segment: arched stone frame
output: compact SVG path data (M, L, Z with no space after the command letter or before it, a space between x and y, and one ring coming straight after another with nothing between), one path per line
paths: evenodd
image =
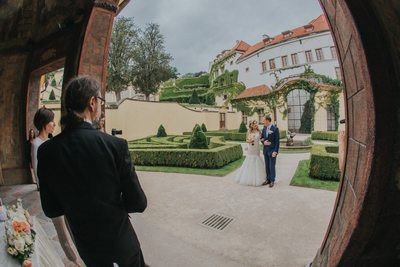
M345 92L347 144L346 159L340 187L331 220L324 241L313 262L313 266L395 266L399 264L400 226L400 192L399 165L394 162L399 159L399 142L394 137L399 135L398 103L399 95L396 89L399 83L399 50L399 38L392 33L400 30L398 12L400 8L399 2L391 1L371 1L320 0L329 21L341 62L345 86Z

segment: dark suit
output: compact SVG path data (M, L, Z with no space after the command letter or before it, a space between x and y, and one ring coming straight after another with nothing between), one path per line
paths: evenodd
M83 122L76 128L67 130L41 145L38 151L38 174L41 184L40 194L43 211L50 218L65 215L70 226L79 254L88 266L107 266L113 262L117 263L121 266L127 265L138 260L138 264L128 266L142 266L144 258L136 259L142 256L139 242L129 219L128 213L143 212L147 205L147 200L132 166L131 159L126 140L111 136L96 130L88 122Z
M271 124L269 131L273 132L271 133L267 133L267 127L264 127L262 131L261 140L263 143L263 152L265 160L266 171L267 175L267 180L273 182L275 181L276 175L276 171L275 167L276 163L276 157L272 157L273 152L279 153L280 140L279 129L279 128L272 124ZM272 143L268 146L264 145L264 141L268 141Z

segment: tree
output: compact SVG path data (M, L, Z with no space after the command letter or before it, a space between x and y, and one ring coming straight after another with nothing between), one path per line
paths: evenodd
M204 133L207 132L207 129L205 124L203 123L202 122L201 128Z
M140 31L137 40L137 44L134 50L132 60L133 63L131 75L132 84L137 87L138 91L144 94L147 100L149 99L149 95L157 92L161 83L169 79L171 72L171 68L169 64L172 58L165 50L164 43L164 38L160 31L159 24L149 23L144 31Z
M115 92L117 101L121 100L121 92L127 89L131 83L132 61L132 57L138 34L138 30L134 23L132 18L122 17L116 19L111 37L107 70L106 92Z
M158 129L157 136L158 137L166 137L167 135L167 134L163 125L160 125Z
M200 104L200 100L198 95L196 91L197 90L193 90L192 96L191 96L189 100L189 104Z
M176 67L169 67L169 75L168 79L177 79L180 74L178 71Z
M54 90L51 90L50 94L49 95L49 100L53 100L52 101L56 100L56 99L55 95Z
M312 116L313 118L312 110L312 106L311 108L312 103L309 99L304 105L304 110L301 119L301 126L299 130L300 133L311 133L312 129Z
M215 103L215 95L212 93L208 94L206 96L206 104L209 105L214 105Z
M247 128L245 123L242 121L239 128L239 133L243 133L247 132Z

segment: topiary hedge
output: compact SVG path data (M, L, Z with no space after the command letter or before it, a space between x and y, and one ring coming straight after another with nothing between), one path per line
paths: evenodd
M201 128L204 133L206 133L207 132L207 128L205 124L203 123L202 122Z
M206 136L199 125L197 123L196 126L194 128L193 133L190 140L189 147L189 148L194 149L208 149L208 144Z
M326 180L334 180L339 181L341 176L339 166L338 147L334 146L314 145L311 150L310 165L310 176L317 179Z
M247 132L247 128L245 123L242 121L239 128L239 133L246 133Z
M158 137L166 137L167 135L167 134L164 127L162 126L164 125L160 125L158 129L157 136Z
M204 85L207 87L209 87L209 75L203 75L199 77L194 77L190 78L180 79L176 80L176 83L175 83L177 87L184 88L184 86L193 85L199 84Z
M210 143L213 148L207 150L199 149L173 149L169 150L161 149L130 149L132 160L135 165L152 166L174 166L181 167L204 168L208 168L212 169L216 168L220 168L232 162L241 158L243 154L242 149L240 144L227 144L223 142L223 137L212 137Z
M311 138L314 140L321 140L336 141L337 143L338 139L338 132L330 131L313 131L311 135Z

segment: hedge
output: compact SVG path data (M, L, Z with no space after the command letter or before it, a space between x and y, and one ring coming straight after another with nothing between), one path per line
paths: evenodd
M183 88L184 86L198 84L207 85L205 86L209 87L209 75L202 75L204 76L181 79L176 80L176 83L175 83L177 87Z
M317 179L324 180L334 180L339 181L341 176L339 166L338 147L334 146L314 145L311 150L310 165L310 176Z
M217 145L218 147L206 150L202 149L173 149L169 150L161 149L134 149L130 151L133 163L134 165L153 166L173 166L182 167L203 168L207 168L211 169L220 168L232 162L241 158L243 154L241 144L224 144L221 137L214 137L210 139L212 145Z
M246 139L246 134L248 133L240 133L236 131L232 132L228 131L208 132L205 133L207 137L208 136L219 136L224 137L225 140L230 141L245 141ZM189 132L184 132L183 135L191 135L191 133Z
M311 135L311 138L314 140L321 140L336 141L337 143L338 139L338 132L328 131L313 131Z

